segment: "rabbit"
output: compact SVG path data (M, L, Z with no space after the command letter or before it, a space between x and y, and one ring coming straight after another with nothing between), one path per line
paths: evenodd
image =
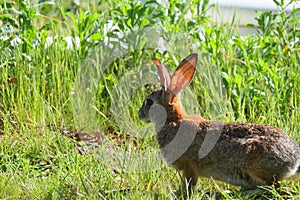
M170 78L165 66L156 58L152 59L157 68L158 73L162 87L151 93L144 101L138 112L139 119L146 122L151 122L155 123L156 137L162 155L167 162L169 164L176 169L183 172L183 180L182 189L193 189L197 182L198 177L212 178L232 185L241 186L242 191L255 191L258 186L265 186L278 185L280 180L291 178L300 178L300 148L298 143L292 139L283 131L276 127L264 124L254 124L239 122L221 122L205 119L199 115L186 115L180 101L180 92L189 85L194 76L198 59L198 55L194 53L182 60L178 67Z

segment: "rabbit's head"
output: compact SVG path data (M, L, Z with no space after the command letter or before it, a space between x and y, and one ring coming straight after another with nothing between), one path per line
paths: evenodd
M157 68L158 74L162 85L162 89L158 89L151 93L145 100L143 104L138 113L140 119L146 122L151 122L158 123L164 120L176 120L182 118L183 112L180 102L180 93L183 88L187 87L192 80L195 72L198 58L197 54L192 54L182 60L178 67L173 74L171 78L168 73L166 68L158 59L154 58L153 61Z

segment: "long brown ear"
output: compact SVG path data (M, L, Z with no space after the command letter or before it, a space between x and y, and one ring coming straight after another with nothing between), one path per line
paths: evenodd
M171 84L170 88L172 92L176 95L177 94L184 88L189 85L194 76L198 59L198 55L195 53L191 54L189 56L182 60L178 67L172 76L171 80Z
M152 60L156 66L157 68L157 69L160 79L162 86L164 86L164 89L167 90L168 86L169 88L170 82L170 76L166 68L157 58L153 58Z

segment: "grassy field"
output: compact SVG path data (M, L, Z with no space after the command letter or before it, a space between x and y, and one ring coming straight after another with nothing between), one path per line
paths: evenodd
M181 198L175 196L174 191L179 187L181 180L180 174L166 165L159 155L153 127L138 120L137 113L145 96L154 88L160 85L151 58L156 57L169 64L168 69L174 70L180 60L192 52L199 53L199 61L196 75L188 90L184 92L182 101L188 113L200 113L204 118L227 121L240 121L271 124L285 130L291 137L300 143L300 53L299 8L287 14L282 3L274 1L278 8L278 12L257 12L258 33L254 35L240 36L234 17L230 23L213 24L206 12L209 7L208 1L197 0L183 3L169 1L168 5L161 5L152 0L142 3L131 1L92 1L85 3L78 1L45 1L41 2L21 1L0 1L0 181L0 199L164 199ZM192 199L241 199L241 191L235 187L209 179L200 179ZM281 189L266 188L273 194L258 198L300 199L300 181L281 181Z

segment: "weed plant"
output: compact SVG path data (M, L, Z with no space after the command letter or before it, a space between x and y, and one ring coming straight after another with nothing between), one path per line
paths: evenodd
M196 76L189 89L183 95L183 102L188 113L200 113L204 118L228 121L242 121L254 123L266 123L279 127L300 143L300 34L299 27L300 8L295 8L290 12L284 12L288 2L274 0L279 12L257 12L256 20L258 25L249 25L257 30L257 34L240 36L235 17L228 23L212 23L207 11L213 6L208 0L178 1L171 0L165 5L152 0L142 3L138 1L26 1L0 1L0 197L5 199L175 199L174 191L179 187L181 177L176 171L167 167L157 152L158 148L155 140L153 127L138 121L137 112L145 96L159 84L151 58L157 57L167 64L170 71L174 70L180 60L192 52L196 52L200 55ZM200 179L197 186L197 191L190 197L196 199L242 199L239 188L209 179ZM81 131L88 134L101 133L109 143L100 142L100 147L91 153L79 153L77 143L62 133ZM266 188L278 199L300 199L300 181L282 181L280 189ZM137 155L134 159L127 155ZM166 42L162 47L160 41Z

